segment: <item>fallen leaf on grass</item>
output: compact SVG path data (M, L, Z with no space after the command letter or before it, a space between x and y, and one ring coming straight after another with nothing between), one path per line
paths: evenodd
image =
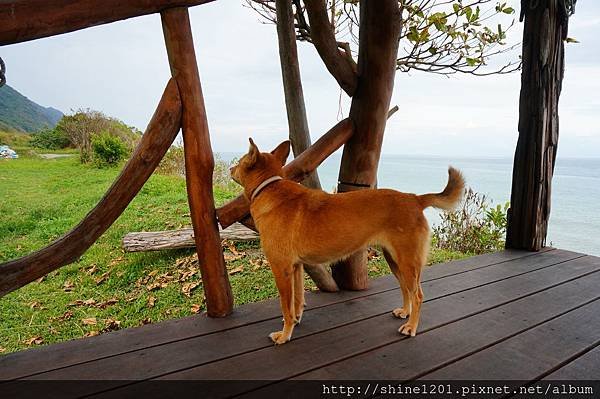
M91 331L85 334L84 337L91 337L99 335L101 333L98 331L95 330Z
M96 325L97 323L97 319L94 317L90 318L85 318L81 320L84 325Z
M151 308L155 306L156 298L153 296L149 296L147 300L147 307Z
M178 281L183 282L188 280L199 273L199 268L192 266L191 266L182 272L178 280Z
M197 314L198 312L199 314L202 308L202 305L198 304L192 304L190 309L191 311L192 312Z
M262 258L258 258L260 259L252 259L248 262L253 266L252 270L255 271L259 270L262 267L268 267L269 265L267 260Z
M117 258L116 258L109 263L109 267L115 266L116 265L124 260L124 258L125 257L121 256Z
M152 291L157 289L161 289L167 287L168 284L166 282L162 282L158 281L148 285L146 287L148 291Z
M35 345L39 345L43 343L43 338L38 336L35 336L31 338L22 342L26 344L26 345L31 346L35 344Z
M108 318L105 323L105 326L102 332L105 332L117 330L120 328L121 321L119 321L113 318Z
M242 258L242 255L234 255L226 253L224 255L224 260L227 261L232 261L237 260Z
M116 298L112 298L97 304L96 308L104 309L117 303L118 303L118 299Z
M149 318L146 318L141 321L141 325L151 324L152 322L153 321Z
M109 275L109 272L105 272L99 277L95 279L94 280L97 286L98 285L99 285L105 281L106 281Z
M367 254L368 260L371 260L376 259L374 260L380 259L380 255L377 250L376 250L372 248L368 248L368 252Z
M0 346L0 353L2 353L6 351L6 349L5 348Z
M96 264L94 264L89 268L85 270L85 271L87 275L91 275L95 273L98 269Z
M239 266L233 269L228 272L230 276L231 275L244 271L242 270L244 270L243 266Z
M89 299L83 300L79 299L75 301L68 304L68 306L91 306L96 304L96 303L95 299L91 298Z
M191 291L193 290L200 285L200 282L189 282L183 284L181 289L182 293L188 297L191 297Z
M39 308L41 307L41 304L38 302L36 301L29 303L29 307L32 309Z
M36 283L40 283L45 280L46 276L43 276L35 280Z
M232 242L228 240L223 240L222 245L227 247L229 250L233 255L238 255L239 253L233 242Z
M66 280L64 284L63 285L63 291L65 292L69 292L73 291L74 285L70 280Z
M63 315L58 318L59 320L64 321L71 319L73 317L73 313L71 311L67 311L63 313Z

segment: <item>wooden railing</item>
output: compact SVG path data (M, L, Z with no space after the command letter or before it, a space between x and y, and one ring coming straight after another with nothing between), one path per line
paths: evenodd
M217 222L226 227L238 220L252 227L247 198L239 197L216 211L211 187L214 164L206 113L194 48L190 21L187 7L207 3L213 0L82 0L78 1L56 0L16 0L0 3L0 46L64 33L138 16L160 12L165 40L172 76L147 129L128 163L101 200L72 230L46 247L26 256L0 265L0 297L76 260L105 232L126 208L148 179L174 140L180 128L183 132L188 199L206 300L208 315L221 318L232 311L233 299L221 248ZM335 126L285 168L286 177L299 181L311 172L325 159L349 140L353 133L353 123L346 119Z

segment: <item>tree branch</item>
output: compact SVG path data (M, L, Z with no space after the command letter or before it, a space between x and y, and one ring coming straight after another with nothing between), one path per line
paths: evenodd
M350 63L345 52L341 52L338 48L338 44L333 27L330 23L327 10L327 5L325 0L305 0L305 4L310 24L310 34L313 43L328 70L337 81L342 89L350 96L354 94L357 84L357 75L354 70L354 65Z

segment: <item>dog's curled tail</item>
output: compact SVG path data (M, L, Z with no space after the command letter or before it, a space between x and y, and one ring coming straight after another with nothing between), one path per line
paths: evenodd
M460 171L450 166L448 170L448 182L445 188L441 193L420 195L418 198L423 208L434 206L433 207L445 210L453 210L462 198L465 186L465 181Z

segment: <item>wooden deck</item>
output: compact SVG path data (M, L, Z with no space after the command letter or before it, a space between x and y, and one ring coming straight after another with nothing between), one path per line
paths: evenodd
M478 379L482 380L599 379L600 364L600 258L562 250L549 249L539 253L505 251L427 268L423 276L424 301L419 334L412 339L396 333L402 322L391 315L391 310L400 304L401 297L395 280L389 276L373 280L369 291L331 294L311 293L307 295L308 306L301 324L296 328L292 342L279 347L272 346L267 334L280 328L281 318L278 301L269 301L238 307L230 318L218 319L196 316L53 345L0 357L0 380L103 380L102 385L80 384L60 397L77 397L98 393L114 397L139 391L140 381L157 379L252 380L243 384L230 384L227 391L205 392L205 397L237 395L252 390L255 395L270 390L283 380L413 380ZM4 393L15 381L0 383Z

